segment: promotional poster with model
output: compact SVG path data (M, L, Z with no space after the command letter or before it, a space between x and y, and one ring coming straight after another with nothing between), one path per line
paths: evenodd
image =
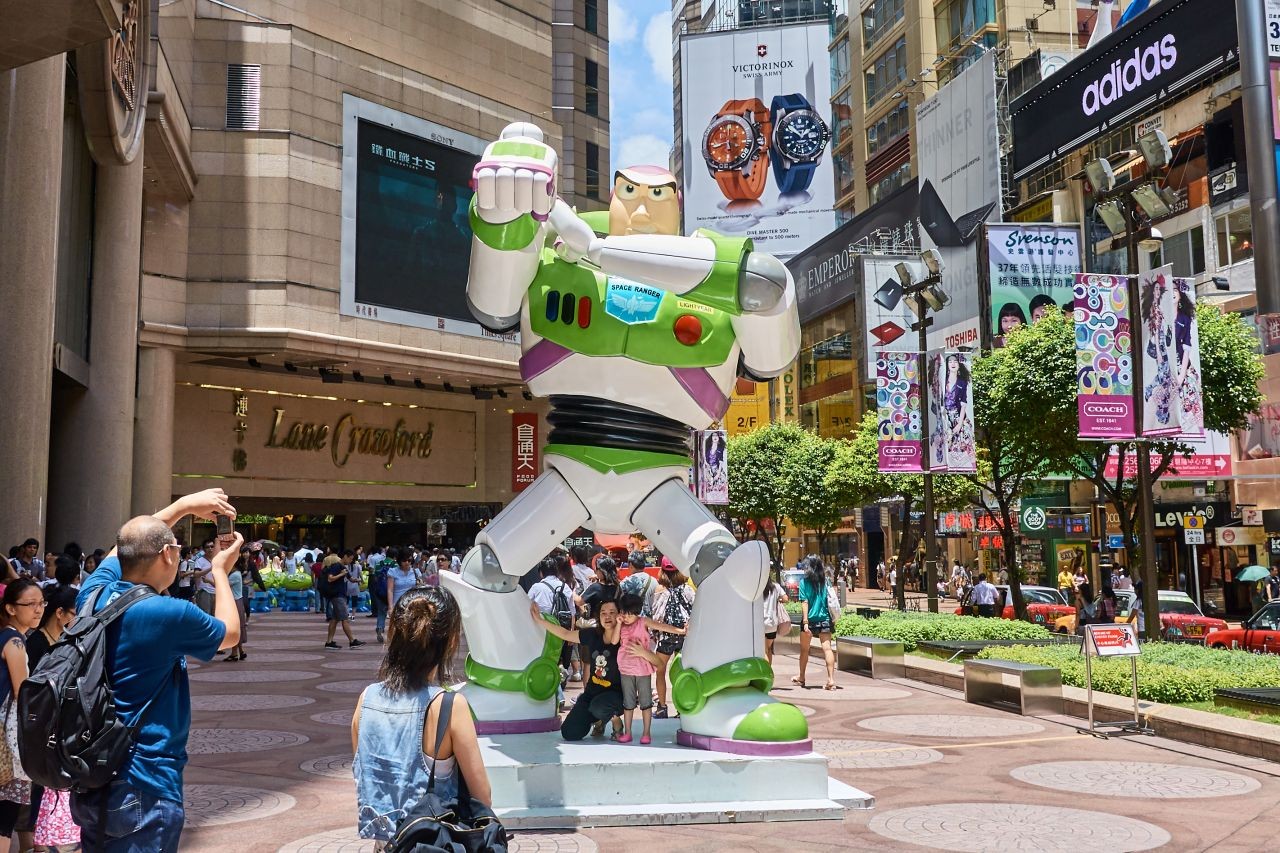
M681 40L684 159L685 229L690 235L700 227L753 238L757 248L787 258L829 233L834 224L834 180L830 158L828 26L824 24L741 30L686 36Z
M536 125L516 122L486 149L474 171L475 197L469 213L473 239L467 297L474 316L494 334L520 329L520 371L531 392L552 401L543 473L480 532L459 573L440 576L459 602L470 652L464 691L482 733L547 731L561 726L555 710L560 639L534 618L518 579L579 526L604 534L643 533L699 589L681 654L671 659L672 695L681 720L680 744L750 754L798 754L811 750L805 718L798 709L769 696L774 674L764 655L762 595L769 571L769 554L762 541L739 542L689 491L690 429L705 429L724 416L738 376L762 380L784 372L800 348L795 286L782 262L753 248L751 240L704 230L678 237L680 207L675 178L665 167L635 166L614 174L610 210L577 215L556 193L558 157Z

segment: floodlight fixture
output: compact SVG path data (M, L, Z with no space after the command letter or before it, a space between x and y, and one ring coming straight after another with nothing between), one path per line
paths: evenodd
M1118 235L1124 233L1127 228L1127 222L1118 202L1113 200L1095 206L1095 211L1102 220L1112 235Z
M1164 240L1162 232L1158 228L1152 227L1149 235L1138 242L1138 247L1142 252L1153 253L1161 250Z
M1155 169L1161 168L1169 164L1172 158L1171 147L1165 134L1159 128L1143 134L1138 140L1138 147L1148 167Z
M909 266L904 262L898 262L895 266L895 271L901 285L905 288L910 288L913 284L913 277Z
M941 274L944 266L938 254L933 249L926 249L921 254L921 258L930 275L937 276Z
M1114 169L1106 158L1100 158L1086 164L1085 169L1086 176L1093 188L1094 193L1103 193L1111 191L1115 185Z
M1129 194L1148 217L1152 219L1164 218L1171 214L1170 208L1161 194L1159 188L1155 182L1150 182L1140 185Z

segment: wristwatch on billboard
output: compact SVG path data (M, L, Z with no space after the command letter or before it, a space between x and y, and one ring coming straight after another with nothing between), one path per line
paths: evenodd
M828 126L802 94L777 95L771 101L770 116L773 127L772 141L769 151L775 181L781 193L802 192L809 187L831 134Z
M762 194L767 180L768 164L766 153L769 147L772 123L769 111L759 98L726 101L703 134L703 155L709 170L724 196L730 200L758 199Z

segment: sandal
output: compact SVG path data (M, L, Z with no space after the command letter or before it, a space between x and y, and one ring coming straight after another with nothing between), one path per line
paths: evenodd
M837 685L833 682L829 682L824 686L824 690L830 691L834 691L838 689Z
M801 687L802 688L806 688L806 684L804 680L798 676L796 676L791 679L792 683Z
M653 719L667 719L669 716L668 706L664 704L658 704L653 714Z

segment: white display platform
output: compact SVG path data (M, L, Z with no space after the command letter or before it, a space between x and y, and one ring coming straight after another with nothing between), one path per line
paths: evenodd
M875 804L873 796L827 776L827 758L815 753L793 757L747 756L682 747L674 743L679 720L654 720L652 745L638 745L639 723L635 727L636 740L627 745L590 737L574 744L563 741L558 733L481 736L479 745L493 791L493 807L505 825L515 830L641 824L647 825L841 819L848 808L869 809Z

